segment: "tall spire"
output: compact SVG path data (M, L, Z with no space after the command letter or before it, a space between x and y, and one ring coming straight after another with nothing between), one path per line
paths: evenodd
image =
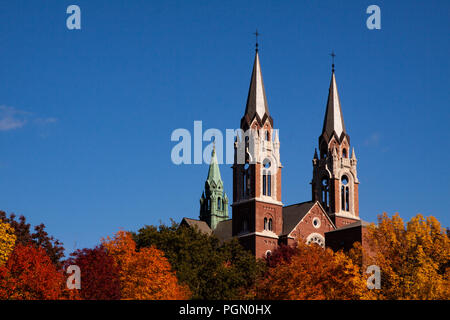
M333 132L337 134L337 138L341 138L342 133L346 133L340 102L336 81L334 69L334 64L333 62L332 75L330 85L326 111L324 121L322 134L325 135L328 139L332 137Z
M266 96L263 80L260 63L259 55L258 50L256 50L255 57L249 90L248 95L246 106L245 115L244 117L248 117L248 122L251 122L255 116L258 116L260 121L263 121L265 115L270 116Z
M220 180L221 182L221 177L216 154L215 145L214 145L211 157L211 159L208 174L207 181L210 182L214 181L217 186Z

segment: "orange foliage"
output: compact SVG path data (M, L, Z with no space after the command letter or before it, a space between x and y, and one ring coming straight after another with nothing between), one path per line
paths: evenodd
M175 274L171 269L171 265L164 256L163 252L154 247L146 248L136 251L136 245L132 238L131 234L120 230L112 239L108 237L102 241L104 246L109 254L113 257L115 262L119 268L119 274L121 286L121 295L123 299L129 299L168 300L188 299L190 295L186 286L179 285Z
M331 249L324 249L314 244L310 245L299 243L298 248L292 257L290 263L285 261L281 263L274 268L269 268L268 273L257 287L257 299L296 300L347 299L367 299L371 297L371 294L367 288L365 278L361 273L359 266L355 264L346 255L341 252L334 253Z

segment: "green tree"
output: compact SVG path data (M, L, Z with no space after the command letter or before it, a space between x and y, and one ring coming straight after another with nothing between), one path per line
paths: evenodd
M163 251L175 271L180 282L188 285L192 293L192 299L235 299L249 297L245 295L253 286L257 277L262 271L265 264L258 261L235 240L222 244L215 236L207 235L194 228L181 227L173 221L171 226L162 225L158 226L146 226L138 231L134 236L138 248L154 246Z

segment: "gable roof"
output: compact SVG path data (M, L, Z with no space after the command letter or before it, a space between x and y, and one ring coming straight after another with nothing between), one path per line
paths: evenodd
M300 203L288 206L283 207L282 211L283 219L283 230L282 234L285 235L289 234L303 218L311 209L314 206L315 202L311 201Z
M232 238L232 218L228 220L222 221L217 224L216 229L214 229L213 234L222 242L223 242Z
M182 225L186 225L192 227L197 227L199 230L200 231L204 233L210 234L213 232L205 221L197 220L188 218L184 217L186 218L183 218L180 224L180 226Z

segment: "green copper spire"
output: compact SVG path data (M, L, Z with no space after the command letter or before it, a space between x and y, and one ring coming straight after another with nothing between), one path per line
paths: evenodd
M228 212L228 197L224 191L215 149L215 146L212 152L208 175L205 185L205 189L200 200L200 220L204 221L209 225L212 230L214 230L219 222L224 221L229 219Z
M210 183L215 182L216 184L221 183L223 186L222 182L219 167L215 149L215 146L214 146L211 157L207 180Z

